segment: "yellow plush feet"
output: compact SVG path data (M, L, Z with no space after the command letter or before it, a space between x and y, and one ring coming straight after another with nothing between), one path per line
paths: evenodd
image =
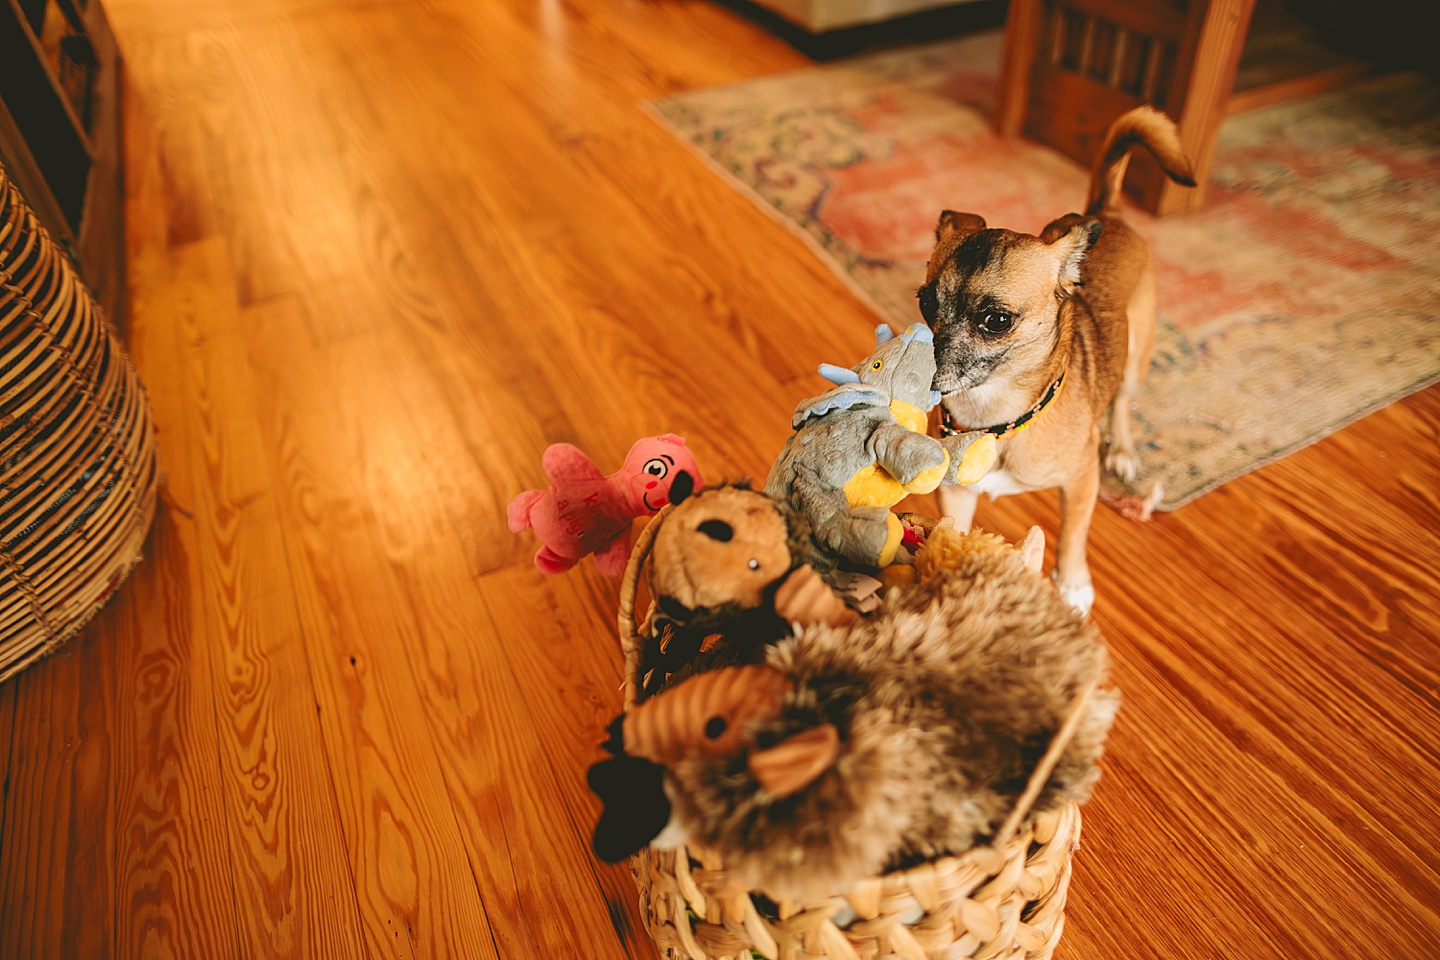
M903 538L904 528L899 517L890 513L886 518L888 531L886 541L879 555L877 566L883 569L891 565L895 558Z
M951 460L949 452L945 451L944 461L936 467L922 471L905 488L910 494L927 494L933 492L940 485L950 468Z
M887 592L895 588L913 586L917 581L917 569L913 565L896 563L881 569L879 578L883 588Z
M984 477L994 465L998 456L998 445L995 437L989 433L978 432L971 434L949 438L944 441L948 454L958 450L958 460L955 470L955 482L961 485L972 485Z

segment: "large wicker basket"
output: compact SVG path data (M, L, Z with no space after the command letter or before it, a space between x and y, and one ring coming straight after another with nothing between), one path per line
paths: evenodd
M1081 820L1077 804L1031 817L1026 816L1075 730L1094 685L1077 695L1069 715L1036 768L1017 805L997 833L991 845L866 880L840 895L805 902L773 901L759 893L734 893L718 858L705 849L643 850L630 861L640 895L640 909L665 960L748 960L757 955L776 960L863 960L895 957L912 960L975 958L979 960L1048 960L1061 937L1073 853L1078 848ZM647 667L643 660L651 617L637 623L635 610L642 568L667 508L639 536L621 587L618 628L625 657L625 707L633 707Z
M0 167L0 682L11 676L69 639L95 614L136 563L154 511L156 474L153 431L146 397L129 362L67 256L56 246Z

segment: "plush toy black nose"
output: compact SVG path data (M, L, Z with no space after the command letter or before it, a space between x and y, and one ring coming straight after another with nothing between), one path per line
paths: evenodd
M694 611L687 607L678 600L669 596L662 596L657 599L657 603L662 613L674 621L681 623L688 621L693 616Z
M733 538L734 532L730 524L719 520L708 520L699 524L697 529L703 534L719 542L728 542Z
M693 493L695 485L693 476L687 471L682 470L677 473L671 484L668 496L669 501L673 504L678 505L686 499Z
M591 767L588 774L589 786L603 803L603 809L592 838L592 847L601 860L612 863L620 862L640 850L663 830L671 817L671 807L663 788L663 769L657 765L627 756L601 762Z

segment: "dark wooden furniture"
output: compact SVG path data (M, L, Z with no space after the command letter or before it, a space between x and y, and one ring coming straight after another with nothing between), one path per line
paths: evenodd
M1176 119L1186 151L1196 161L1199 186L1193 190L1168 182L1148 155L1134 155L1126 182L1127 191L1146 209L1162 215L1196 209L1204 202L1204 189L1220 124L1224 116L1336 88L1376 69L1366 45L1350 42L1336 25L1351 23L1355 5L1343 0L1012 0L1009 8L997 106L997 126L1004 135L1024 135L1047 144L1089 166L1111 121L1127 108L1150 102Z
M1143 207L1157 213L1174 213L1199 206L1219 125L1225 114L1255 0L1012 0L1007 23L996 119L1001 133L1033 137L1089 166L1111 119L1139 103L1151 103L1176 119L1186 150L1196 162L1200 187L1192 190L1170 183L1147 155L1134 155L1126 185Z
M75 260L87 284L112 321L123 324L124 250L120 88L121 58L100 0L0 0L0 160L48 231Z

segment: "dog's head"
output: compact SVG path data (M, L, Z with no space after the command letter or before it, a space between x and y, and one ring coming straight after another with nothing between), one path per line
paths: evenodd
M1042 238L1002 229L989 229L981 216L945 211L940 217L925 283L917 293L923 317L934 331L937 371L932 386L942 393L972 389L1007 378L1018 378L1046 367L1061 334L1061 306L1081 280L1080 264L1102 230L1100 220L1070 217L1063 230L1048 229Z

